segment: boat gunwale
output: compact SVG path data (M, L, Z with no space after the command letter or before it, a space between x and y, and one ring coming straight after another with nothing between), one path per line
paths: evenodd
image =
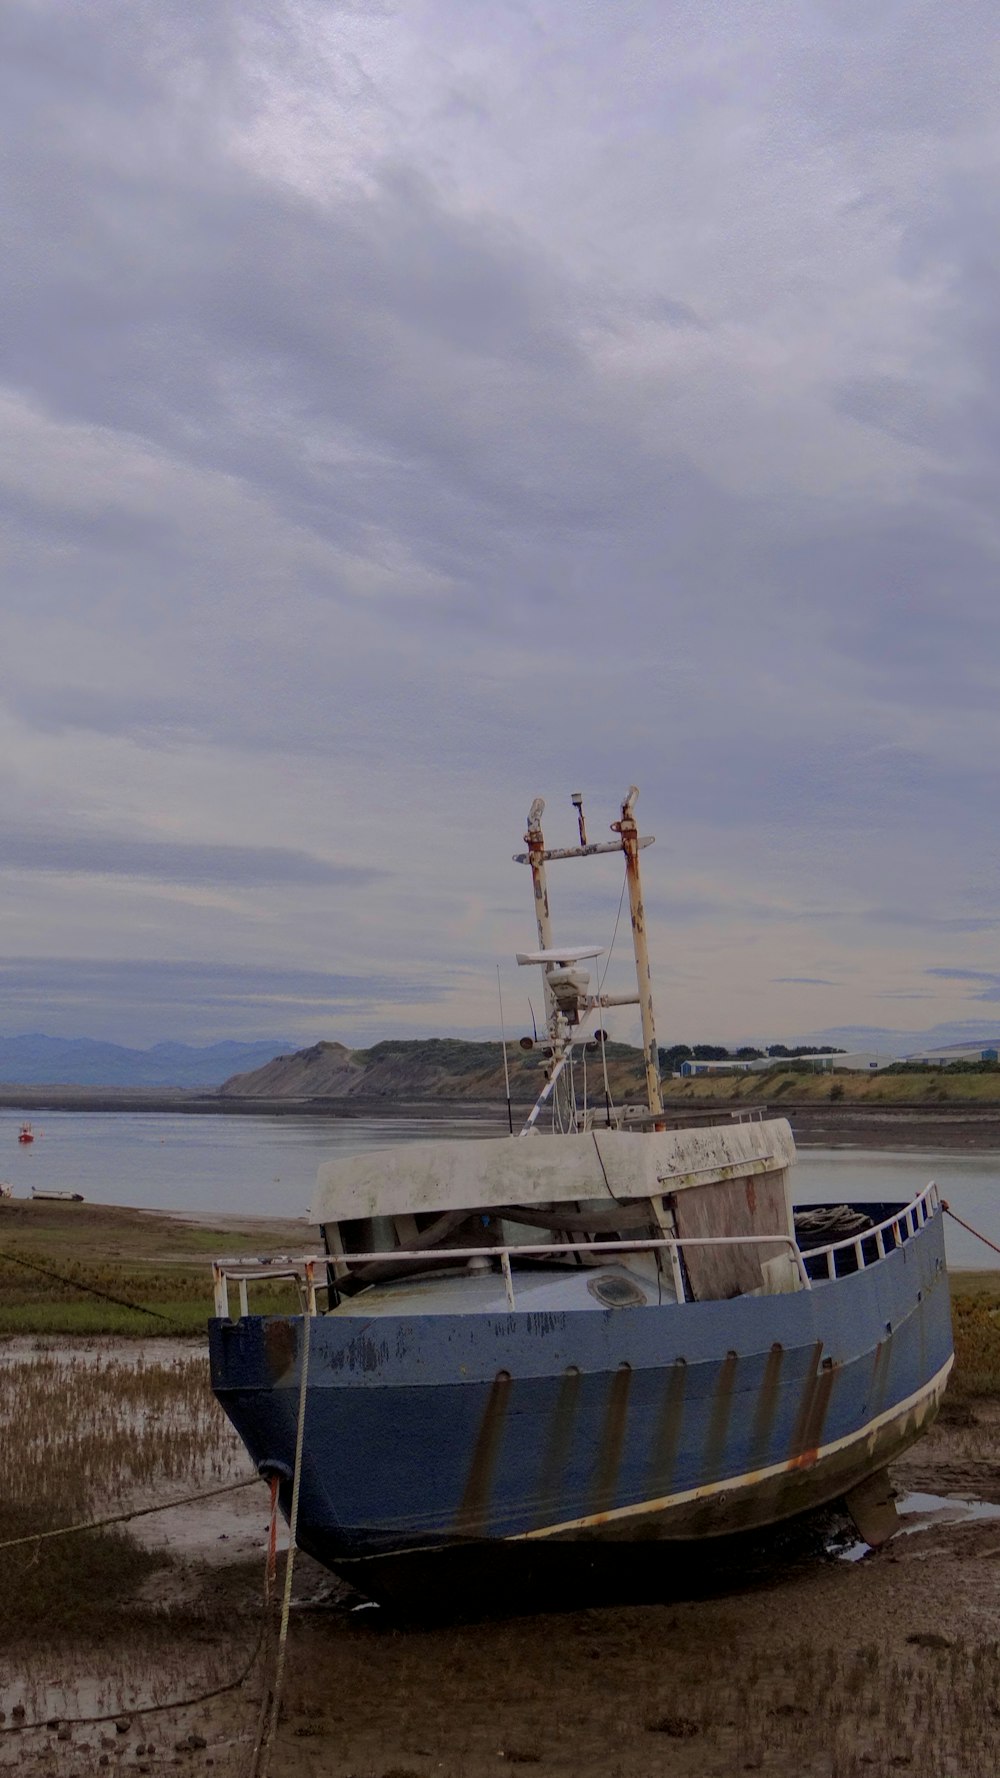
M804 1251L793 1237L777 1233L722 1236L667 1236L599 1242L564 1242L487 1246L350 1254L351 1265L384 1262L429 1262L435 1265L459 1259L499 1259L504 1276L509 1310L516 1311L510 1256L531 1257L605 1253L620 1257L627 1253L655 1252L692 1246L777 1245L792 1249L802 1289L808 1291L840 1280L835 1257L838 1252L854 1249L859 1273L878 1265L944 1212L936 1182L931 1180L918 1194L872 1228ZM243 1300L248 1281L283 1278L294 1279L303 1294L304 1313L318 1314L316 1268L329 1269L344 1265L345 1256L333 1254L277 1256L274 1261L223 1259L212 1262L218 1320L229 1320L228 1285L230 1278L240 1286L242 1316L246 1311ZM807 1266L826 1258L826 1277L812 1278ZM865 1258L864 1244L875 1241L875 1258ZM888 1230L894 1233L893 1247L887 1250L883 1239ZM695 1306L684 1298L675 1302L676 1307Z

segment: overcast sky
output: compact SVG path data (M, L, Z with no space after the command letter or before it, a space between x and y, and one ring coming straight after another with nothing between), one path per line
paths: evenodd
M8 0L0 13L0 387L4 586L0 666L0 1026L137 1042L269 1035L300 1041L492 1030L500 959L515 1027L528 1015L512 952L534 940L528 874L511 863L533 795L545 794L552 842L573 840L572 789L585 791L591 837L601 837L630 781L639 783L661 1038L785 1038L846 1023L918 1029L1000 1013L998 418L998 41L994 3L688 0L307 2L300 0ZM613 860L551 869L556 931L569 941L609 942L622 878ZM629 956L620 932L610 980L626 988Z

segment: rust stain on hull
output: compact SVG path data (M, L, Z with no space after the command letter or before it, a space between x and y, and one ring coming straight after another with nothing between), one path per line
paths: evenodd
M298 1346L296 1330L291 1317L281 1316L265 1320L263 1331L265 1356L271 1382L277 1382L294 1364Z
M891 1355L891 1336L876 1346L868 1406L869 1414L878 1414L882 1409L887 1388Z
M580 1390L581 1375L577 1367L569 1367L561 1378L540 1477L537 1525L544 1526L551 1521L553 1512L558 1509L563 1474L569 1457Z
M480 1426L464 1492L455 1523L456 1530L467 1535L483 1531L487 1526L494 1475L510 1399L511 1377L509 1372L500 1370L492 1383Z
M816 1463L836 1371L831 1361L821 1366L822 1342L817 1342L813 1349L814 1363L805 1383L793 1435L790 1455L787 1467L792 1470L809 1468Z
M715 1387L705 1449L705 1474L708 1479L717 1479L723 1472L723 1462L732 1408L735 1378L738 1359L735 1351L728 1351L722 1363Z
M666 1491L673 1478L682 1427L687 1366L685 1358L678 1358L668 1372L650 1463L649 1484L653 1494Z
M615 1491L625 1435L632 1375L631 1366L624 1362L618 1368L611 1380L605 1419L598 1459L594 1495L594 1512L607 1513L615 1503Z
M784 1352L780 1343L774 1343L768 1355L755 1410L750 1442L749 1467L754 1470L764 1467L767 1461L780 1392L780 1381Z

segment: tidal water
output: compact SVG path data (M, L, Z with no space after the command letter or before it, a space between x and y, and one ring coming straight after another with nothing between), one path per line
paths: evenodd
M165 1113L31 1112L36 1141L27 1148L17 1142L21 1113L0 1112L0 1178L25 1197L33 1188L80 1191L89 1201L175 1211L293 1217L307 1215L318 1166L325 1160L421 1138L447 1139L504 1133L501 1120L373 1119L329 1120L303 1117L201 1116ZM849 1200L904 1201L933 1179L957 1212L1000 1245L1000 1151L970 1154L944 1151L801 1148L792 1183L797 1203ZM949 1219L945 1227L949 1259L953 1267L1000 1269L1000 1259Z

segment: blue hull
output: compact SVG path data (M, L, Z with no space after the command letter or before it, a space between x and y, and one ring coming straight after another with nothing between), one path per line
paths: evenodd
M913 1236L868 1268L793 1294L593 1312L311 1318L298 1536L301 1547L341 1573L418 1553L546 1542L707 1539L769 1525L841 1496L897 1456L932 1420L947 1380L953 1352L940 1211ZM251 1317L210 1323L212 1387L259 1467L282 1475L282 1503L288 1513L305 1321L302 1317Z

